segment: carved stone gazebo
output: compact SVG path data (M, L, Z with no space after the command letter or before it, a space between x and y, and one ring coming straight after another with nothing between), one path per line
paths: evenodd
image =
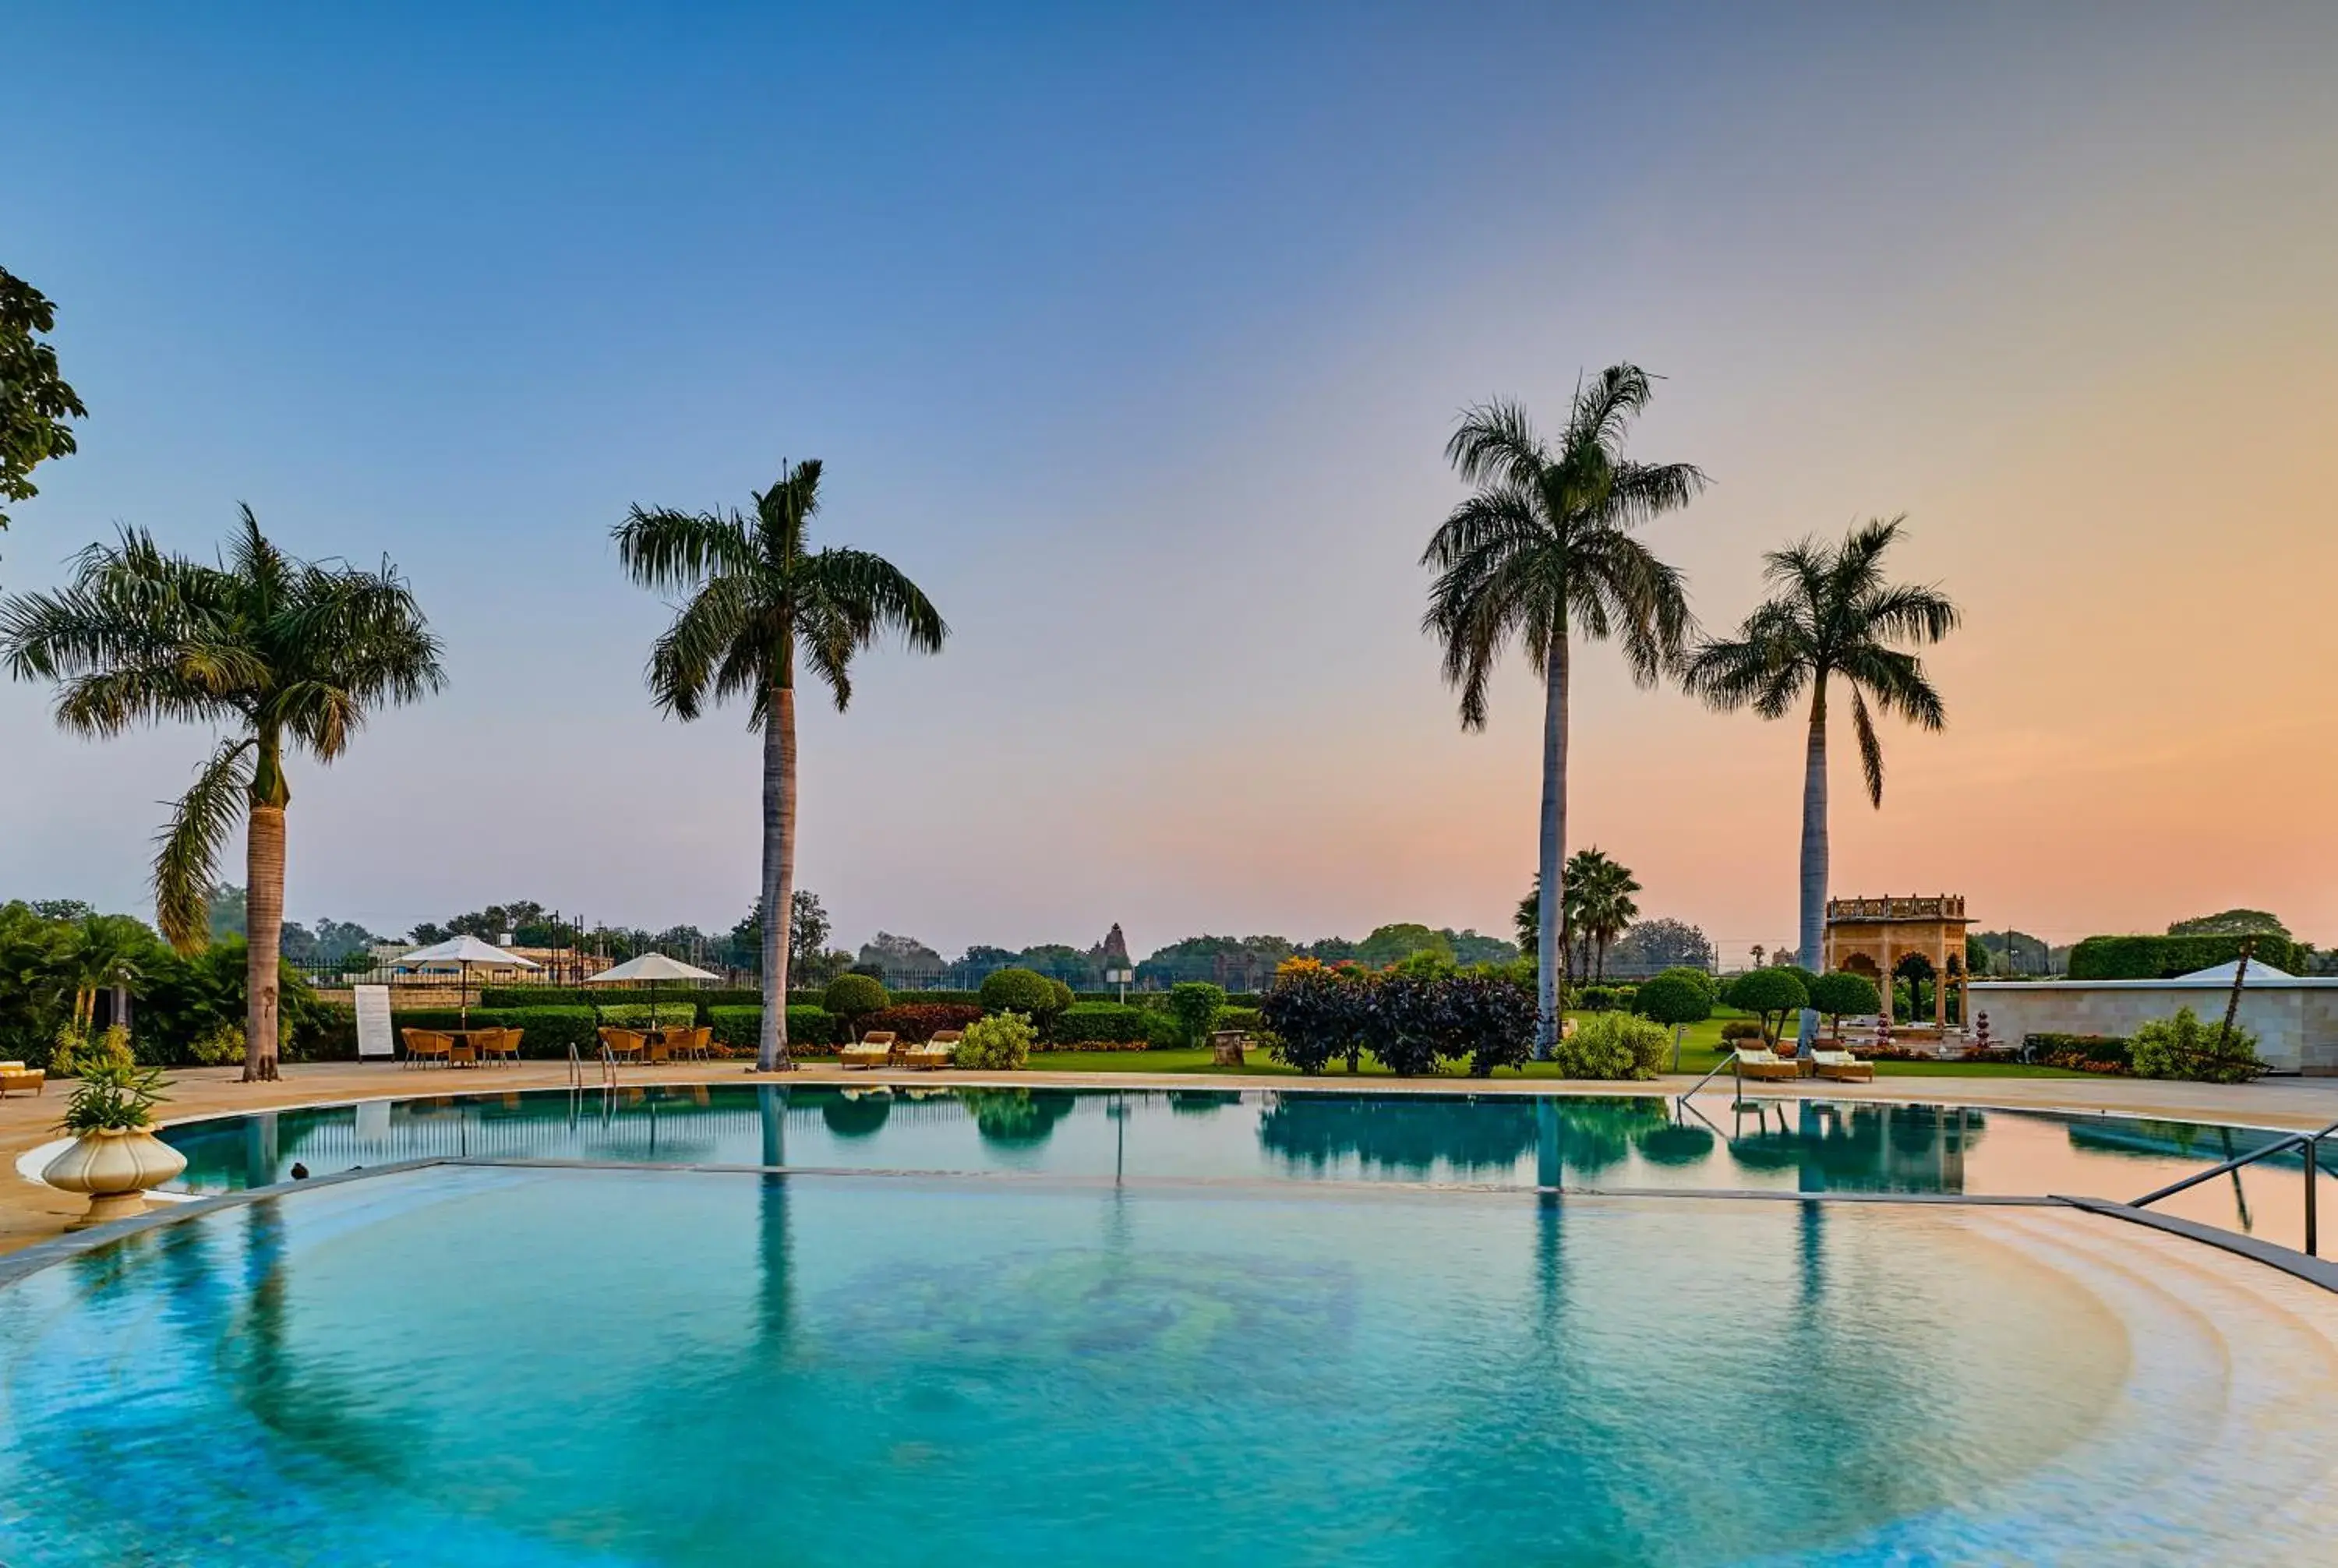
M1889 1007L1893 966L1913 952L1930 960L1934 971L1935 1025L1946 1031L1949 990L1953 985L1962 996L1966 982L1965 959L1968 924L1963 896L1934 896L1831 898L1826 906L1823 969L1860 973L1877 982Z

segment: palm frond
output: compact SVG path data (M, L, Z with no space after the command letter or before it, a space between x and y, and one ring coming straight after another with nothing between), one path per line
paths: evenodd
M198 772L194 784L174 807L171 824L158 838L152 873L159 929L182 954L200 949L208 936L208 893L215 881L221 850L247 808L251 778L246 755L255 743L246 738L222 740Z
M1880 808L1884 779L1884 766L1881 748L1865 697L1855 681L1852 686L1853 723L1864 781L1873 807Z
M709 583L678 611L673 622L653 643L644 677L657 704L686 722L698 718L709 695L719 698L752 681L758 683L775 672L785 653L784 633L777 640L755 637L758 618L748 579L722 575Z
M639 584L658 592L690 591L712 574L750 574L760 568L762 559L748 521L737 513L688 513L669 509L645 509L636 505L613 533L624 570Z
M1502 485L1522 489L1531 486L1549 465L1550 456L1522 406L1513 401L1497 400L1466 408L1445 448L1448 460L1465 483Z
M792 564L808 553L810 519L817 513L820 505L819 489L823 469L820 460L808 459L789 466L769 490L754 494L762 557L767 563Z

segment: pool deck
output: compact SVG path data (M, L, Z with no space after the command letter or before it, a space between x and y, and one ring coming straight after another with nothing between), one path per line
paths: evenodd
M1746 1086L1747 1097L1876 1101L2075 1112L2306 1130L2338 1122L2338 1079L2274 1079L2231 1086L2115 1078L1883 1077L1867 1085L1809 1081ZM1392 1093L1675 1094L1696 1082L1685 1074L1641 1083L1524 1080L1302 1078L1200 1073L1024 1072L1010 1073L845 1070L830 1063L810 1064L781 1077L758 1077L734 1061L620 1069L624 1084L914 1083L1135 1090L1193 1089ZM410 1070L379 1062L297 1064L277 1083L241 1083L236 1068L187 1069L172 1073L166 1122L355 1100L568 1087L568 1065L565 1062L531 1062L497 1068ZM0 1099L0 1255L60 1235L84 1207L83 1200L19 1177L15 1165L21 1154L57 1138L65 1086L54 1084L46 1094ZM1729 1081L1718 1078L1706 1093L1727 1093Z

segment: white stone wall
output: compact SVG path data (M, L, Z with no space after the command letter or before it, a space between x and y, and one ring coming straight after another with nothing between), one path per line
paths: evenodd
M2220 1021L2230 996L2229 984L2171 981L1974 982L1970 988L1972 1014L1987 1014L1991 1038L2018 1046L2024 1035L2039 1032L2127 1036L2145 1022L2168 1017L2187 1004L2203 1018ZM2316 978L2246 984L2236 1021L2259 1037L2259 1053L2278 1071L2338 1075L2338 980Z

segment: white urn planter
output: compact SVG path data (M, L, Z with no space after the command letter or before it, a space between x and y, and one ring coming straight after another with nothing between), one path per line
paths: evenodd
M145 1191L182 1173L187 1163L184 1154L143 1129L104 1129L83 1134L43 1170L43 1180L54 1188L89 1195L90 1206L74 1229L96 1225L142 1213L146 1206Z

